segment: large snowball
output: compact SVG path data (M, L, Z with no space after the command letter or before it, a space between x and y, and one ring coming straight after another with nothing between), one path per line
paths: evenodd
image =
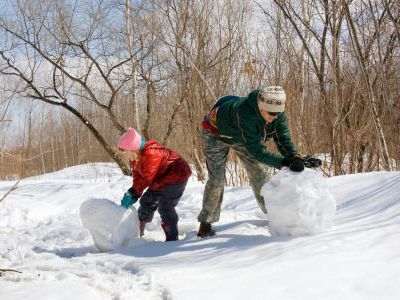
M134 207L127 210L107 199L102 199L92 198L82 203L80 210L80 215L83 226L89 230L95 245L100 251L109 251L122 246L132 245L139 236L139 223L137 211Z
M285 235L296 236L315 234L327 230L331 228L336 210L336 202L333 196L330 192L321 174L314 170L306 168L303 172L297 173L286 169L279 172L275 175L262 187L261 192L266 202L266 206L268 213L268 218L269 222L268 229L272 236L281 236Z

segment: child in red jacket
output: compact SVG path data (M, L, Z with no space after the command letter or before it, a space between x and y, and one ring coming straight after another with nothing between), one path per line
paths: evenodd
M118 144L119 149L123 152L125 158L129 160L133 171L133 185L124 195L121 201L121 206L128 208L132 205L140 198L140 206L138 210L138 214L140 223L140 236L144 235L145 224L152 221L154 214L157 209L160 214L162 221L161 225L166 235L166 241L173 241L178 240L178 216L175 209L185 189L188 179L191 175L191 170L187 162L175 152L163 146L153 139L147 141L137 132L130 127L120 138ZM146 192L142 195L143 191L148 188Z

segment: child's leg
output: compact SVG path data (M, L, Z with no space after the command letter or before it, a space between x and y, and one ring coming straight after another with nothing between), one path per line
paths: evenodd
M148 189L142 196L140 199L140 206L138 210L138 215L140 222L147 223L152 221L155 211L156 211L159 204L159 201L162 197L162 192L160 191L153 191Z
M160 200L158 206L158 210L160 214L162 221L162 226L166 235L166 241L174 240L178 240L178 231L177 224L179 219L175 209L185 189L187 181L179 184L174 184L166 186L163 192L162 198Z

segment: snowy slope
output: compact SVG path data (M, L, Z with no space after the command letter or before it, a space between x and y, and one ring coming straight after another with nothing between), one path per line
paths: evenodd
M78 211L81 203L91 197L106 198L118 203L122 193L131 185L131 179L125 176L112 164L74 166L61 171L21 181L17 189L0 204L0 267L18 270L22 274L7 272L0 280L0 299L70 299L77 296L81 299L315 299L400 299L400 195L400 172L381 172L334 177L326 180L337 201L337 214L331 231L307 237L271 237L267 230L267 222L259 209L249 188L227 188L220 222L215 224L218 236L202 240L196 237L197 215L200 210L204 186L194 180L190 182L178 208L180 219L180 241L164 244L158 215L148 228L145 242L135 247L100 253L95 249L89 233L81 224ZM14 183L2 181L0 185L0 196L4 194Z

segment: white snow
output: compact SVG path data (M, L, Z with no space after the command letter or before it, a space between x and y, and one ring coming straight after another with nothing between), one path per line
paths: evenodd
M336 202L320 172L307 168L302 172L298 173L285 169L273 176L270 181L263 186L261 193L266 200L266 206L268 213L268 230L272 236L298 236L314 234L329 230L333 224L336 208Z
M80 205L91 199L106 199L115 203L116 209L122 195L131 184L131 178L122 175L114 164L93 164L73 167L57 172L23 180L19 183L18 188L0 203L0 268L17 270L23 273L5 272L0 279L0 300L38 299L45 300L80 298L85 299L302 299L398 299L400 292L400 195L400 172L378 172L334 177L329 179L321 179L326 185L322 192L329 190L337 202L336 212L331 229L317 234L298 237L288 236L272 236L268 231L268 223L258 207L250 187L226 187L220 222L215 224L217 236L201 240L196 235L198 224L196 219L200 210L204 186L192 178L178 206L180 241L165 243L157 211L152 223L147 225L144 241L115 248L111 251L101 252L95 248L90 232L83 226L80 216ZM310 182L316 187L310 176L299 176L291 179L304 189ZM0 181L0 197L14 185L14 181ZM284 185L284 174L278 173L275 179ZM311 199L310 206L318 199L305 197L300 200ZM289 186L282 190L287 194Z
M94 241L94 245L101 251L108 251L116 249L122 246L133 246L137 243L139 236L139 221L137 211L135 207L129 209L125 209L113 202L107 199L96 198L92 198L83 202L80 208L80 215L83 226L88 229Z

